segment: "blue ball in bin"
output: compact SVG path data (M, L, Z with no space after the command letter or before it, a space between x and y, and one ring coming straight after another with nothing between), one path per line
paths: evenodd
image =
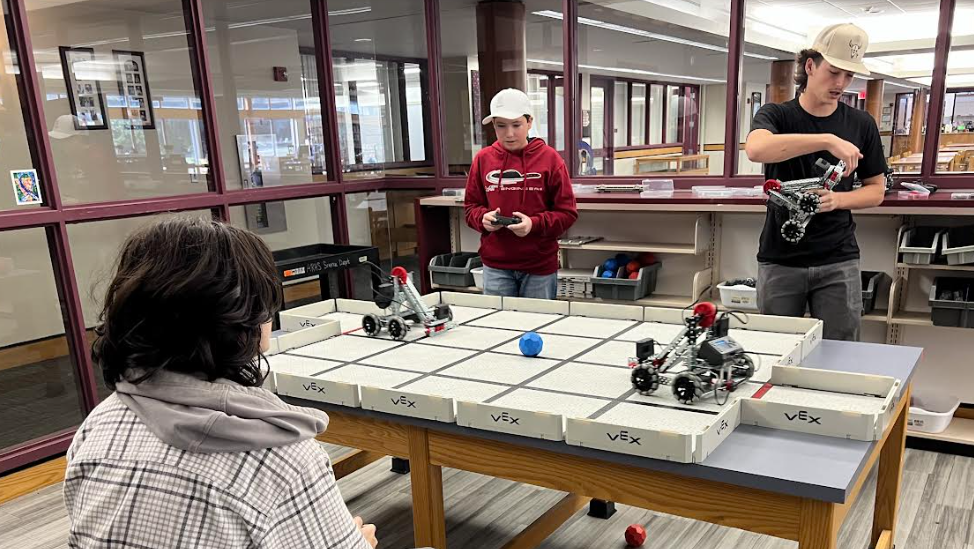
M519 348L523 355L529 357L535 357L539 355L543 347L543 340L537 333L532 331L522 335L519 342Z
M609 270L605 270L602 274L602 278L615 278L615 273Z
M618 263L615 258L610 258L603 263L603 267L604 271L615 272L618 267Z

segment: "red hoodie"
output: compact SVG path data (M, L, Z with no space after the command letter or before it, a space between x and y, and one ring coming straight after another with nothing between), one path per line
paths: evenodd
M577 220L577 209L570 178L565 164L560 155L540 138L532 138L524 149L517 152L509 152L498 142L478 153L473 160L466 187L465 200L466 224L481 233L480 255L484 265L494 268L520 271L537 275L549 275L558 270L558 239ZM482 218L488 212L498 208L501 215L512 216L515 211L528 215L532 222L531 232L526 237L519 237L505 227L493 232L484 230Z

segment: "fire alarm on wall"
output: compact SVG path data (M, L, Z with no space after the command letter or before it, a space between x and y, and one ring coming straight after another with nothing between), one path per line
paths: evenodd
M287 67L273 67L273 77L274 81L279 82L287 82L288 80Z

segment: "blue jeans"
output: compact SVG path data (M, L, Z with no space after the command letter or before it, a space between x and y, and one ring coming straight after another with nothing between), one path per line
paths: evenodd
M549 275L534 275L518 271L491 268L483 265L483 294L508 297L519 297L543 299L555 299L557 292L557 272Z

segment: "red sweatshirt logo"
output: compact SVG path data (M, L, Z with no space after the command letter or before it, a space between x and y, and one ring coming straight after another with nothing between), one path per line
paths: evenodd
M541 173L531 172L523 174L517 170L509 169L503 171L503 175L500 170L492 170L486 175L486 179L490 184L485 189L488 193L495 190L500 186L505 186L517 183L521 183L530 179L542 179Z

